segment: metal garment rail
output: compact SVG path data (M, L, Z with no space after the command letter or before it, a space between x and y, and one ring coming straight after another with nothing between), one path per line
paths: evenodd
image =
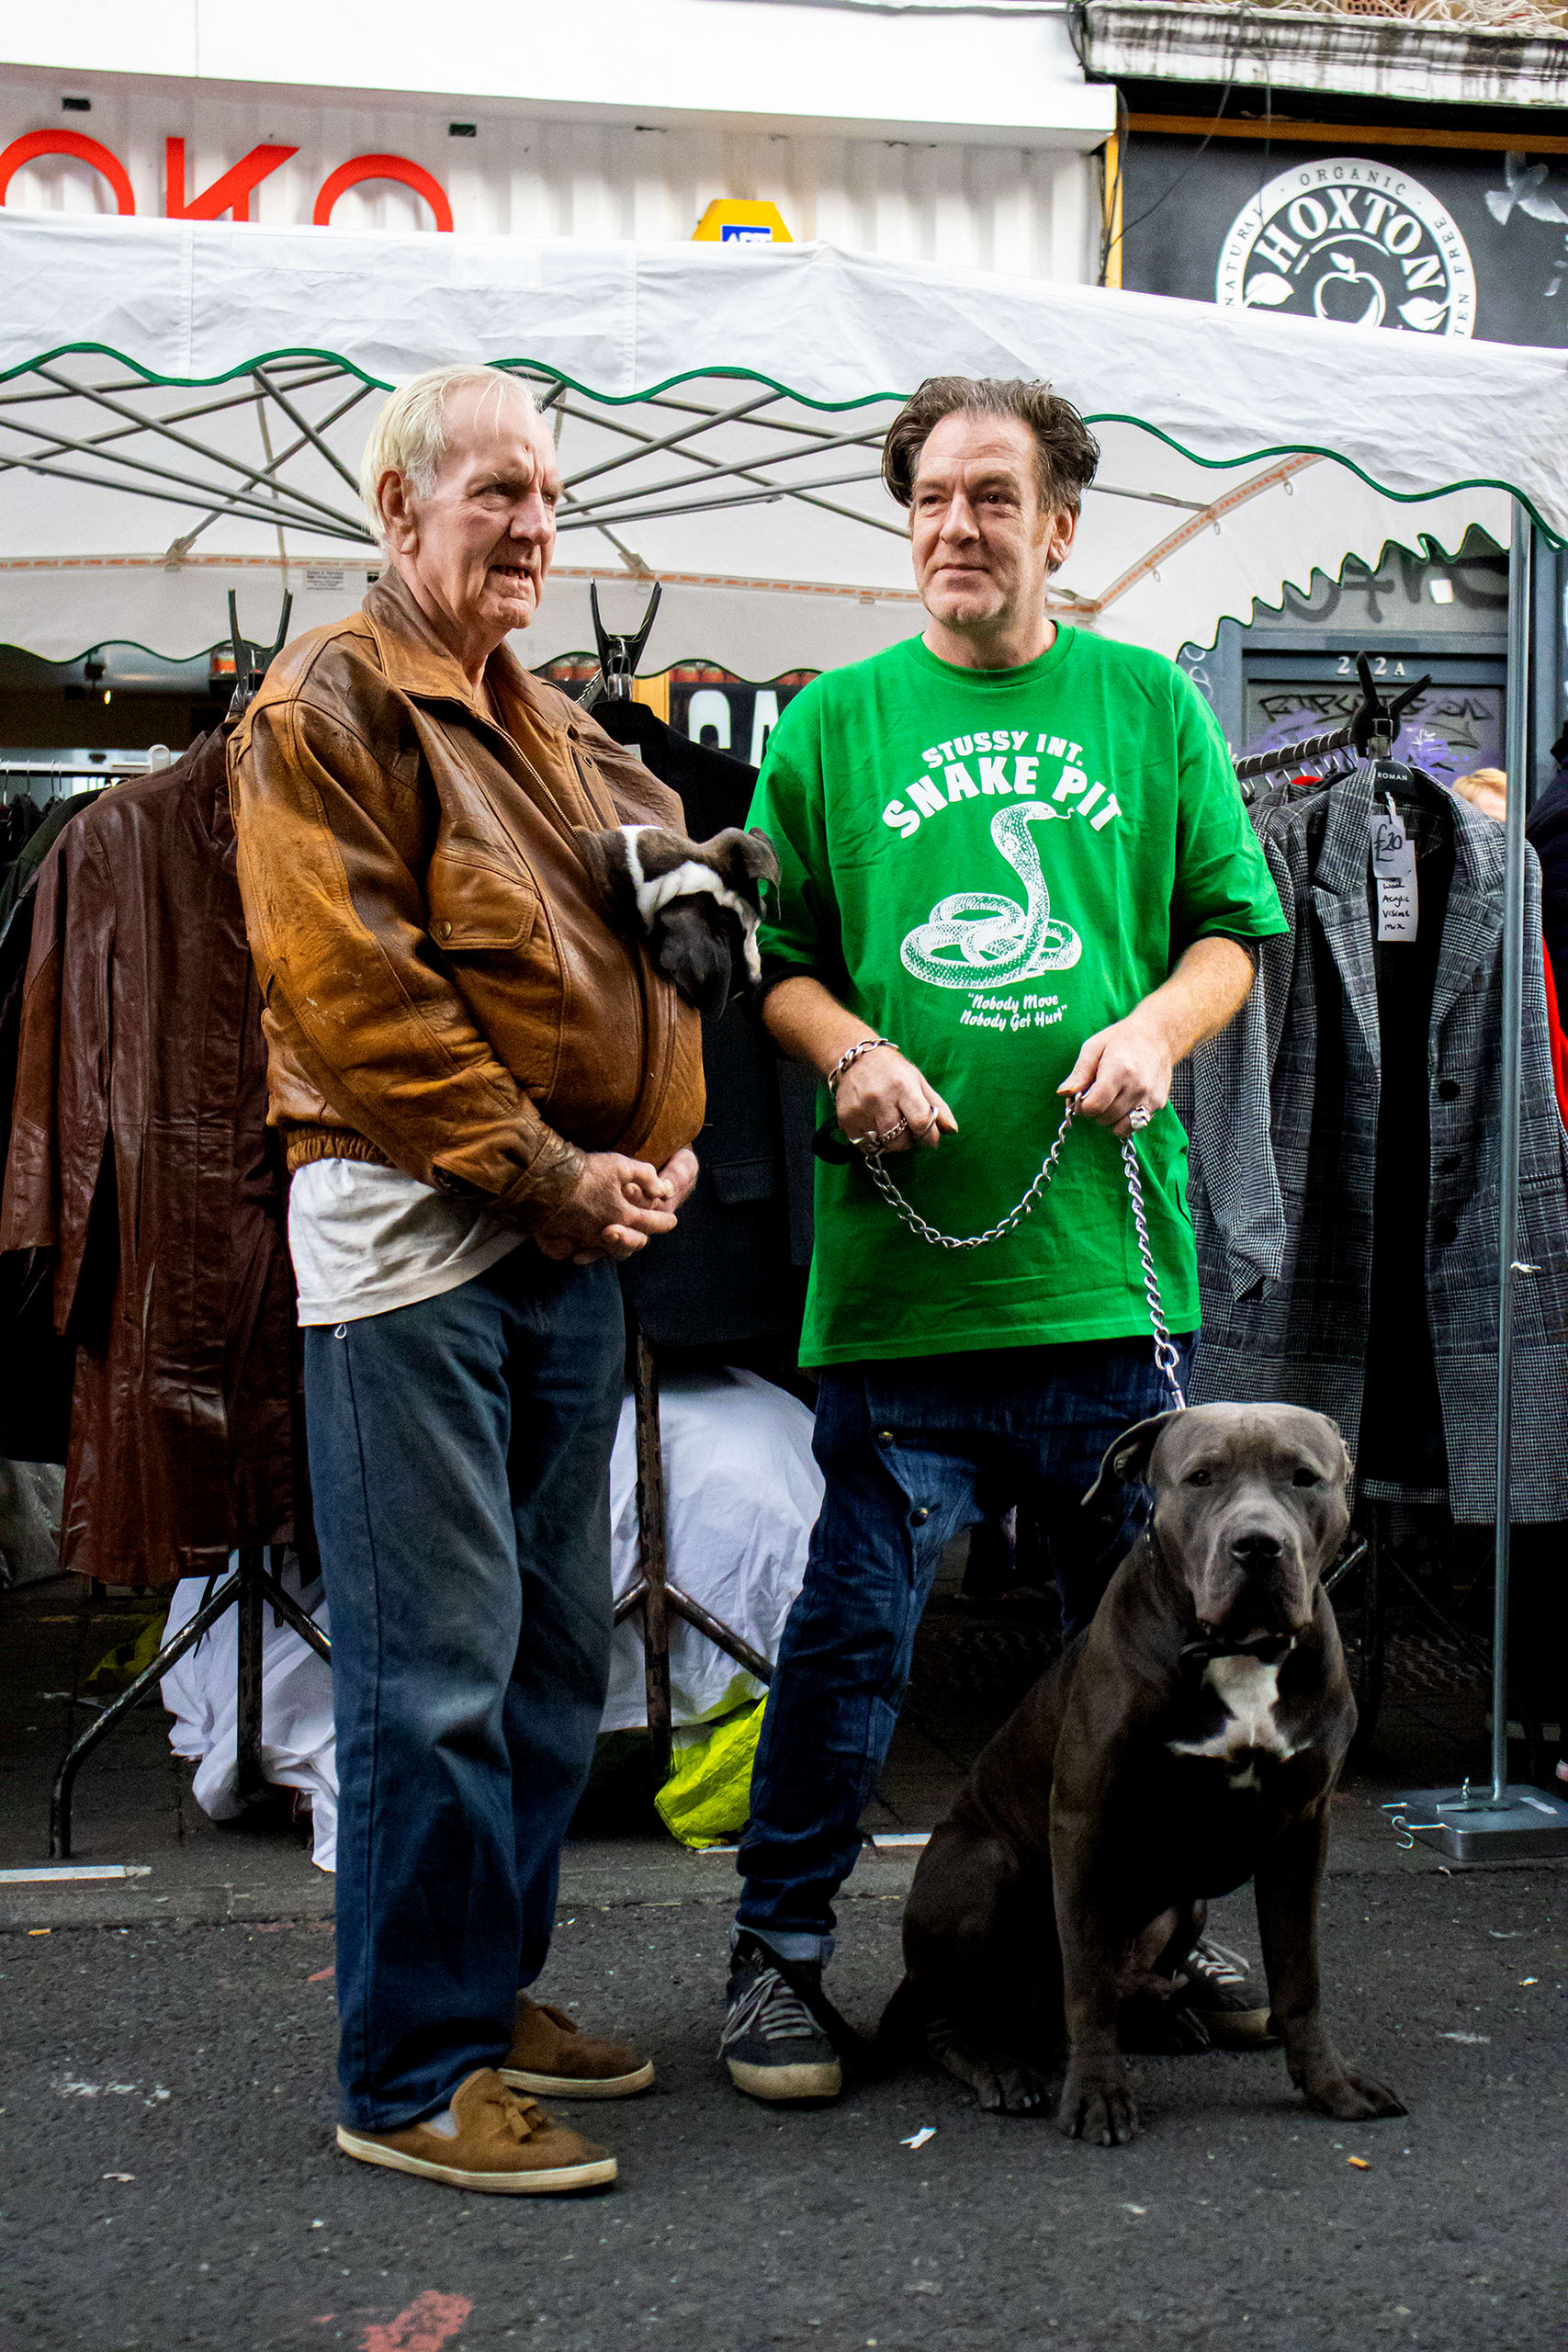
M330 1667L331 1641L265 1564L262 1547L239 1549L236 1566L172 1641L69 1748L51 1789L49 1849L51 1860L69 1860L72 1854L73 1787L78 1771L90 1755L136 1706L156 1690L162 1679L232 1606L238 1610L237 1713L237 1792L242 1804L254 1803L266 1787L262 1763L262 1704L263 1605L268 1603Z

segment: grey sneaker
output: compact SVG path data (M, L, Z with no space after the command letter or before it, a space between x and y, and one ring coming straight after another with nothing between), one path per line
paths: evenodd
M760 1939L742 1929L735 1936L727 1993L728 2012L718 2048L738 2089L764 2101L829 2100L838 2097L843 2086L840 2060L818 2010L832 2014L821 1989L821 1963L782 1962Z
M1182 1963L1180 1974L1187 1982L1177 1990L1177 2002L1201 2018L1213 2047L1230 2050L1253 2050L1276 2046L1269 2030L1269 2004L1266 1991L1250 1984L1248 1964L1242 1956L1208 1938L1201 1937Z

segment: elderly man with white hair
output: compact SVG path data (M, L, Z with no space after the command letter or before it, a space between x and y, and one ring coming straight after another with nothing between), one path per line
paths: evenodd
M232 743L231 772L241 881L269 1046L271 1109L290 1168L289 1238L299 1284L313 1507L331 1611L341 1810L338 1849L339 2146L353 2156L476 2191L570 2190L614 2178L615 2160L550 2119L531 2096L617 2098L646 2086L652 2064L527 1996L548 1951L561 1838L586 1779L604 1694L611 1626L607 1469L622 1391L625 1328L614 1264L671 1227L696 1171L689 1147L704 1112L698 1023L641 948L613 929L575 837L626 821L682 825L679 802L566 697L527 673L506 644L536 613L553 549L559 484L551 434L522 383L495 370L434 369L387 401L364 457L362 495L388 560L358 615L300 637L279 656Z

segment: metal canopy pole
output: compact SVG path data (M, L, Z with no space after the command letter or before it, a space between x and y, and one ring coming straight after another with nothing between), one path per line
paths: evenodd
M1504 1804L1507 1780L1506 1724L1507 1717L1508 1608L1511 1555L1512 1379L1515 1291L1519 1273L1517 1248L1521 1108L1521 1053L1524 933L1525 829L1529 781L1530 639L1533 540L1532 524L1521 503L1514 501L1509 580L1506 758L1509 786L1506 817L1505 919L1502 985L1501 1153L1496 1489L1493 1673L1492 1804Z
M1393 1824L1461 1860L1568 1852L1568 1803L1551 1792L1507 1784L1508 1666L1514 1310L1517 1280L1534 1271L1518 1259L1518 1196L1520 1166L1526 849L1525 828L1530 775L1530 742L1533 523L1522 502L1514 500L1509 578L1506 760L1508 783L1506 824L1502 1001L1497 1408L1491 1770L1491 1788L1486 1792L1427 1790L1401 1800Z

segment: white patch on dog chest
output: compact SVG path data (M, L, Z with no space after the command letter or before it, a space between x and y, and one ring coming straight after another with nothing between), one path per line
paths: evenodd
M1169 1740L1167 1747L1172 1753L1229 1762L1233 1785L1239 1788L1258 1786L1255 1755L1258 1750L1283 1760L1297 1752L1282 1732L1278 1717L1280 1665L1245 1657L1223 1657L1210 1660L1202 1679L1223 1706L1226 1718L1218 1730L1202 1741Z

